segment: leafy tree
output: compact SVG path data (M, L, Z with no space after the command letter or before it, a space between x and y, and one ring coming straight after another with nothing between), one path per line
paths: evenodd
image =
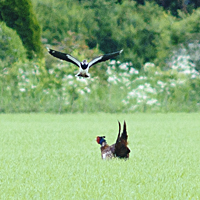
M37 20L32 7L31 0L2 0L1 4L0 5L0 19L6 22L7 26L8 26L16 30L22 40L23 43L27 50L28 59L29 58L33 58L35 54L40 57L41 55L42 57L42 51L40 39L41 35L40 27Z
M159 5L163 7L165 10L169 10L174 16L178 16L178 10L181 10L186 13L192 13L193 9L200 7L200 1L196 0L136 0L137 3L140 4L144 5L146 1L147 2L155 2Z
M114 0L104 1L98 0L94 0L96 1L87 1L84 5L86 9L89 9L93 11L93 15L94 23L98 28L96 28L88 38L88 43L90 47L96 46L98 44L101 51L106 52L106 53L114 51L117 49L121 48L119 44L115 39L114 35L119 33L115 33L117 23L115 15L116 15L115 8L119 5L116 5L116 1ZM92 24L91 27L89 28L92 28ZM83 22L86 23L86 21Z

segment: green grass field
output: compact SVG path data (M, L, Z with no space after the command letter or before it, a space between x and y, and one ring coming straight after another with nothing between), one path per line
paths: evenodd
M0 114L0 199L53 199L51 200L72 199L118 199L116 200L133 199L143 200L152 199L200 199L200 116L198 113L192 114L178 113L180 114L107 114L100 113L96 114L67 114L63 115L43 114ZM96 143L95 139L97 135L105 135L109 144L115 143L118 131L118 125L117 120L122 121L126 119L129 138L129 146L131 150L130 159L127 161L115 159L108 161L101 161L100 146Z

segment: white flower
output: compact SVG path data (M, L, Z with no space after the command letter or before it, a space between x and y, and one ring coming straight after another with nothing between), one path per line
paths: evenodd
M131 90L133 91L129 92L127 98L130 99L130 98L135 96L136 93L135 90Z
M115 65L116 63L116 61L115 60L111 60L110 63L111 65Z
M144 89L144 85L140 85L139 84L138 89L143 90Z
M155 68L155 64L153 63L148 62L146 63L145 63L144 67L144 71L148 71L153 68Z
M127 63L123 63L118 67L123 70L128 70L128 68L126 64Z
M196 77L196 75L194 74L190 77L193 79L197 78Z
M19 89L21 92L25 92L27 90L25 88L21 88Z
M90 88L86 87L84 88L88 94L89 93L91 92Z
M122 82L125 83L129 83L130 82L128 78L122 77Z
M78 92L82 95L86 94L85 93L83 90L79 89Z
M149 83L145 83L145 87L150 87L150 84Z
M122 102L122 103L126 105L130 102L123 99Z
M132 74L139 74L139 71L132 67L131 66L129 73Z
M19 73L22 73L20 74L24 73L23 69L19 68Z
M42 91L46 94L49 94L49 91L48 90L44 90Z
M72 75L68 75L67 78L68 79L73 79L73 76Z
M49 74L53 74L54 73L54 69L49 69Z
M157 84L161 86L161 88L164 88L165 87L167 83L161 82L163 81L158 80L157 83Z
M172 82L170 85L171 87L175 87L176 85L176 84Z
M158 100L156 99L151 99L146 102L147 105L151 105L156 104Z
M134 105L130 107L130 110L135 110L138 106L139 105Z
M148 78L144 76L139 76L141 77L136 78L136 80L146 80Z
M147 99L147 95L143 94L142 99L145 100Z
M156 90L154 88L150 87L145 90L149 93L156 94Z
M187 69L182 72L182 73L186 74L190 74L191 73L190 69Z
M109 65L106 72L109 76L110 75L112 74L111 67Z
M70 85L74 85L74 82L73 81L69 81L68 84Z
M112 76L111 78L111 75L108 79L108 82L115 84L117 84L117 80L116 82L117 78L116 76Z

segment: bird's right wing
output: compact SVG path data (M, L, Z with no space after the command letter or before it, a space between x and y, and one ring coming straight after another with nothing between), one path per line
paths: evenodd
M121 53L122 53L123 50L118 51L113 53L106 54L95 58L91 61L90 61L88 65L89 67L89 68L94 65L100 62L102 62L113 58L117 56Z
M70 62L74 64L80 68L81 66L81 65L80 61L75 58L72 56L68 54L67 54L57 51L50 49L47 47L48 52L53 56L62 60L64 60Z

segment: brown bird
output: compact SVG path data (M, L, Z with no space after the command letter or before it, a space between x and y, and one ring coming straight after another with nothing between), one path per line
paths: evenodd
M98 144L99 144L102 146L100 147L101 151L101 155L102 159L110 159L114 157L123 158L127 159L128 158L129 158L130 149L127 147L128 143L127 141L128 137L126 129L126 122L124 121L123 131L121 135L120 133L121 131L121 125L119 121L118 120L119 126L119 131L117 139L115 144L114 144L110 146L107 143L105 139L105 136L97 136L96 140Z

